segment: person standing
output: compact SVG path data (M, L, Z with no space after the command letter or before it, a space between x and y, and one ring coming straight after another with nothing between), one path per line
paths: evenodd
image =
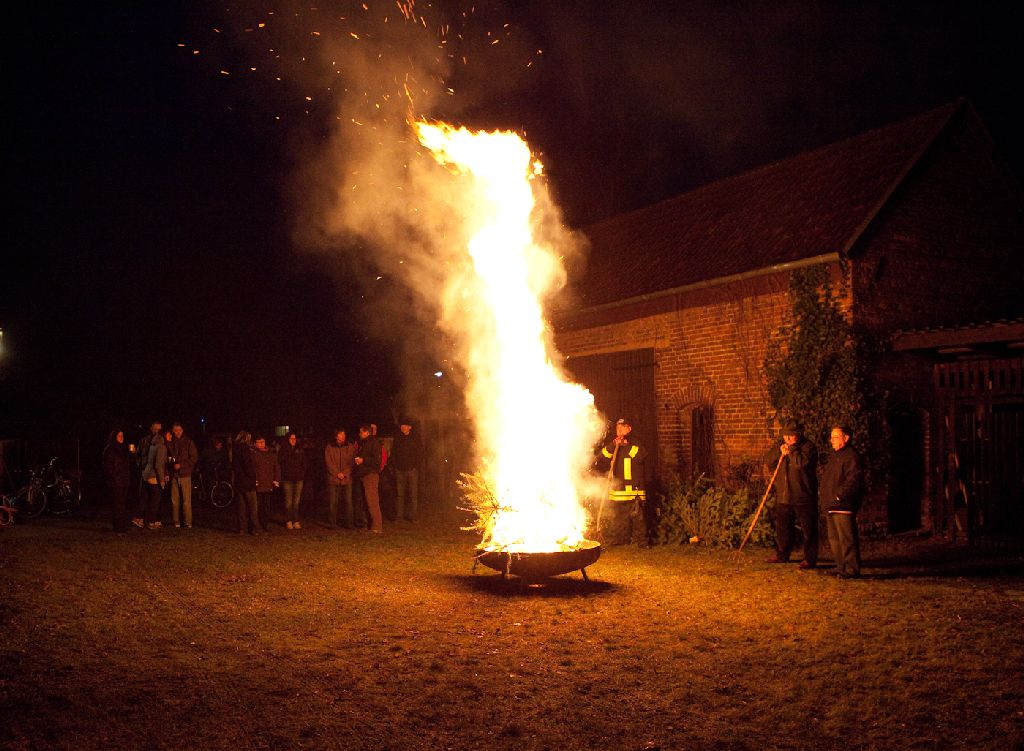
M643 505L646 499L644 487L646 450L631 440L632 425L628 418L619 418L615 425L616 436L602 448L601 455L608 460L609 484L609 505L607 526L609 544L623 544L642 537L641 530L643 526Z
M348 528L354 527L353 508L353 469L356 450L354 444L348 443L345 430L336 430L333 443L326 446L324 452L329 502L330 526L336 529L338 521L338 496L341 495L343 500L343 527Z
M200 454L199 471L203 474L208 487L220 479L220 473L227 464L227 454L223 438L217 436L208 444Z
M278 455L285 501L285 506L287 521L286 525L288 529L301 529L301 523L299 517L299 505L302 493L306 471L306 458L304 446L300 442L295 432L289 432L284 443L281 447Z
M259 517L258 504L256 493L256 475L252 456L253 452L251 434L244 430L239 432L235 438L232 464L234 480L234 487L237 492L239 533L244 535L251 530L252 535L259 535L262 530Z
M268 519L271 497L274 489L280 487L281 473L276 453L269 451L266 440L263 436L258 436L254 443L254 450L251 454L255 471L256 483L255 489L258 503L263 509L262 515L264 520ZM264 522L264 531L266 531L266 520Z
M115 533L124 534L128 528L126 501L131 481L131 454L125 440L124 431L116 430L111 432L108 442L102 454L102 464L111 507L113 529Z
M167 483L167 448L163 437L158 431L149 441L146 463L142 470L142 481L145 487L147 502L144 518L132 521L141 527L144 523L150 529L156 530L162 527L160 519L160 505L163 491Z
M191 503L192 483L191 475L198 461L198 450L193 440L185 434L181 422L175 422L172 427L169 454L173 459L170 465L172 518L175 528L180 528L182 520L186 528L192 529L192 507Z
M370 426L362 425L359 429L359 446L358 453L354 460L356 466L355 473L360 480L363 488L370 517L370 532L378 534L382 533L382 516L379 497L379 491L380 473L382 469L382 449L379 441L371 432Z
M819 490L820 503L827 515L829 543L836 563L837 573L840 578L859 578L861 565L859 537L856 515L860 508L863 495L863 466L861 457L850 444L850 431L846 426L836 425L830 431L830 441L833 451L823 469Z
M419 474L423 459L423 446L418 435L414 434L411 421L404 417L400 423L400 433L395 437L390 458L390 465L394 468L396 485L396 506L395 511L396 519L404 519L410 522L415 522L418 514L418 486Z
M138 485L136 489L136 513L132 520L133 524L140 528L145 526L144 518L145 518L149 502L147 482L142 476L142 471L148 462L149 448L155 436L159 435L162 429L162 422L155 421L150 424L149 433L140 439L135 456L139 474Z
M770 449L765 461L772 468L778 467L775 482L776 503L774 510L774 526L776 537L776 554L768 559L769 563L788 563L794 544L796 522L798 518L803 534L803 559L798 567L804 570L816 567L819 547L817 504L817 452L815 446L804 438L802 425L791 421L782 427L782 443Z

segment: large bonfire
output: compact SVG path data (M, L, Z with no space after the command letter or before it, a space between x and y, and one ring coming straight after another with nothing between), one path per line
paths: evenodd
M475 490L484 549L511 552L547 552L573 549L583 544L589 515L581 502L590 478L593 446L603 426L589 391L567 379L559 370L542 304L565 276L557 251L536 241L533 230L537 217L535 190L540 183L541 167L522 138L511 132L481 132L421 121L414 124L420 142L456 176L458 206L465 228L466 248L472 272L454 277L444 295L458 300L463 332L466 318L473 322L468 348L466 401L475 423L480 464Z

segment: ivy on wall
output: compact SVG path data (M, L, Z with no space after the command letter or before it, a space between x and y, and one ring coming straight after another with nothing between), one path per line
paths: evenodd
M833 288L826 265L817 265L792 272L789 294L792 307L792 318L780 328L768 347L764 365L769 399L775 411L773 418L783 422L794 420L804 424L805 436L823 452L830 451L829 435L831 427L837 424L847 425L851 429L853 443L864 456L871 477L882 477L888 465L888 432L884 418L885 396L872 385L869 375L870 349L856 334L841 308L839 294Z

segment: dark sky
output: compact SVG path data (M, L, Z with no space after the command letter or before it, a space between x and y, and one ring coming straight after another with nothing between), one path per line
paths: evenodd
M7 49L10 184L15 194L0 273L0 326L5 330L0 365L0 437L62 425L104 431L114 420L133 424L157 416L226 428L386 417L400 380L393 362L398 331L370 337L365 322L371 301L319 257L296 248L294 232L302 214L295 178L329 130L339 104L337 79L326 79L315 61L316 44L336 43L343 66L351 31L372 22L356 2L276 6L167 2L59 10L41 7L8 28L15 41ZM965 95L971 99L1019 179L1022 164L1018 19L1011 13L963 3L533 2L416 5L426 19L451 19L470 58L447 78L456 94L432 115L458 118L473 126L515 128L541 153L557 197L574 227L655 202L703 184L915 114ZM273 46L289 55L284 81L275 80L257 23L269 19Z

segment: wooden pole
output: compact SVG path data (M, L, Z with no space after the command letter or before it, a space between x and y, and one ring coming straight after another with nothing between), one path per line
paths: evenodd
M781 466L782 460L786 457L780 454L780 458L778 463L757 509L755 515L737 552L741 552L744 546L748 540L758 520L775 480Z

